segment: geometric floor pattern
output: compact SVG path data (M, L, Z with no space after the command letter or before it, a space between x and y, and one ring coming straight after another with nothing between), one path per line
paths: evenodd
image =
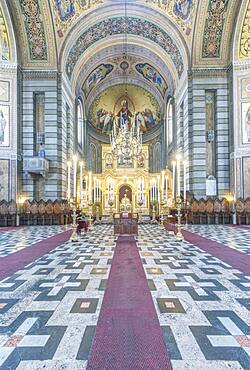
M18 229L14 230L6 231L0 231L0 257L4 257L10 254L18 251L30 246L31 245L46 239L66 230L70 227L68 226L58 226L52 225L54 226L32 226L22 227Z
M250 255L250 230L242 229L235 227L226 226L220 225L188 225L185 229L192 232L209 239L223 244L229 247Z
M62 370L85 369L95 330L112 261L115 245L112 226L95 226L94 231L81 237L78 242L66 242L14 274L0 282L0 369L39 370L37 369ZM250 369L250 278L217 258L186 241L177 242L173 235L167 236L164 230L154 225L141 225L139 229L139 235L137 244L163 334L174 370L200 370ZM207 237L220 242L247 253L246 245L250 233L234 228L224 227L200 226L199 230L195 225L193 231ZM5 247L0 243L2 252L10 244L15 251L15 241L20 241L20 230L9 232L1 232L0 236L5 242ZM25 245L34 244L39 239L49 237L49 228L40 226L27 230L33 238L29 244L27 237ZM56 233L64 230L57 227L50 227ZM237 246L233 247L234 236Z

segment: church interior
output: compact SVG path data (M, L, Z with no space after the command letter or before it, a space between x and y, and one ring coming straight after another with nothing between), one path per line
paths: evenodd
M39 370L229 370L250 370L250 0L0 0L0 370Z

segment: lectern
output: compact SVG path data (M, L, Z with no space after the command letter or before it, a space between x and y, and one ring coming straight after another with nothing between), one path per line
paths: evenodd
M121 213L115 213L114 216L114 234L117 235L138 235L138 214L136 213L131 213L123 212Z

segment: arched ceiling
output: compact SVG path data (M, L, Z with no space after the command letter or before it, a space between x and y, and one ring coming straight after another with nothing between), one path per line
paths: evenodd
M148 63L160 74L168 87L168 93L172 93L180 79L186 78L186 71L193 67L226 66L230 63L230 52L236 22L239 11L241 0L127 0L127 18L125 23L124 19L125 11L124 0L13 0L9 1L3 0L4 4L8 6L12 17L20 51L19 64L26 69L50 69L58 70L64 74L70 86L78 95L84 83L91 73L102 64L111 64L121 58L125 30L128 35L128 59L139 58L132 66L141 63ZM249 23L249 11L242 19L242 27L241 38L242 42L241 53L248 56L248 34L245 30ZM115 83L123 77L119 73L119 69L115 67L109 78ZM137 84L150 84L143 75L132 76ZM99 89L107 82L103 79L100 84ZM150 86L157 91L157 86Z

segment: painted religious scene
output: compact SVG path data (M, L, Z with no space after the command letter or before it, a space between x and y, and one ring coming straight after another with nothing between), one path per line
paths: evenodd
M141 132L145 133L160 125L162 121L160 107L156 99L147 91L137 86L128 86L127 93L125 96L124 92L124 88L122 85L118 85L108 89L99 95L97 99L93 102L90 108L88 118L89 123L98 131L104 134L110 134L115 126L120 129L123 124L127 122L130 128L133 124L136 128L139 127Z

